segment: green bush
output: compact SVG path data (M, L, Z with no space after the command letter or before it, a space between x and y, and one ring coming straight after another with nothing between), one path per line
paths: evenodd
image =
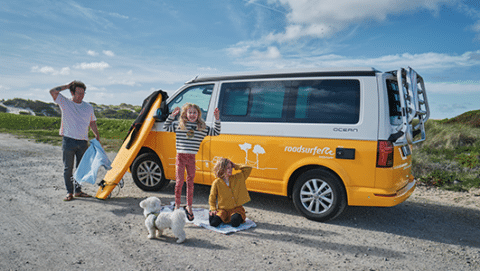
M460 154L455 157L455 158L462 166L473 169L474 168L478 166L480 162L478 158L478 153L460 153Z
M440 187L447 185L445 184L450 184L454 183L454 182L456 175L455 173L439 170L434 170L434 171L425 176L422 176L418 178L419 181L424 183L425 184Z
M448 190L463 191L473 187L480 187L480 162L479 158L480 150L480 127L477 120L480 120L480 110L467 112L455 118L440 121L436 120L429 120L426 124L426 141L413 146L412 172L417 179L424 184L438 186Z

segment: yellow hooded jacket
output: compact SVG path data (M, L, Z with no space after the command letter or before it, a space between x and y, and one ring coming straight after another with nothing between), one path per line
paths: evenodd
M250 197L245 182L248 177L251 173L252 167L243 165L235 165L235 170L240 170L242 171L229 177L229 185L226 184L223 179L219 178L215 179L212 184L209 199L210 211L217 211L217 209L230 210L236 207L241 206L246 203L250 201Z

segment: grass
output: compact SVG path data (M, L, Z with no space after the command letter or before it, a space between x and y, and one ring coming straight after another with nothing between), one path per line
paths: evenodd
M12 134L25 138L35 139L35 141L60 146L62 138L59 134L59 130L61 121L60 117L50 117L26 115L20 115L5 113L0 113L0 132ZM97 121L97 125L101 138L102 147L107 151L119 151L124 139L127 135L129 129L134 120L114 119L99 118ZM93 132L89 131L89 138L94 138Z
M415 145L413 148L413 164L412 171L419 181L425 184L440 187L443 189L455 191L467 191L472 188L480 187L480 128L478 121L480 114L480 110L465 113L455 118L440 121L430 120L426 123L426 141Z
M413 145L412 164L413 175L422 183L453 191L467 191L472 188L480 187L480 110L465 113L455 118L443 120L429 120L426 124L426 141ZM0 132L14 134L22 137L34 139L38 142L61 145L61 138L58 133L60 125L60 118L0 113ZM97 124L101 137L102 145L106 151L119 151L133 120L98 118ZM91 130L89 136L93 138Z

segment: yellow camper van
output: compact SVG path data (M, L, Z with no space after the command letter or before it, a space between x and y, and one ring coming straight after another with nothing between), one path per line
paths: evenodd
M146 191L158 191L171 180L175 180L175 133L164 132L163 123L170 112L188 102L199 105L207 124L213 128L213 109L220 108L221 136L205 137L197 155L195 183L209 185L214 181L212 169L218 157L227 157L234 161L252 166L253 170L247 181L247 188L252 191L290 197L298 211L307 218L318 221L326 221L337 216L348 206L394 206L406 200L414 192L415 180L411 172L411 145L425 140L424 123L429 119L429 110L423 78L409 67L387 72L381 72L373 68L293 70L196 77L189 81L172 95L157 112L156 121L140 151L130 168L136 185Z

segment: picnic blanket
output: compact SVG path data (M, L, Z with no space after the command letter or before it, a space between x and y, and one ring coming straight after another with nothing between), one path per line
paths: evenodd
M245 219L247 220L238 227L233 227L229 224L222 223L217 227L213 227L209 225L209 210L201 208L193 208L194 217L194 221L187 221L187 223L190 223L200 227L206 228L206 229L225 234L229 234L248 229L256 226L255 222L254 222L248 218ZM162 211L169 212L173 211L174 207L174 202L170 205L162 207Z

